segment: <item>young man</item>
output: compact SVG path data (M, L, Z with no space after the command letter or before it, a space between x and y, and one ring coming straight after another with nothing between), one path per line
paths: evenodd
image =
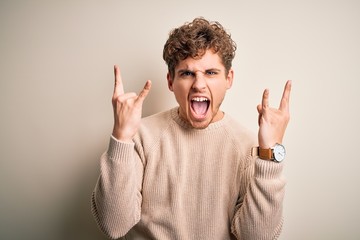
M226 92L232 85L234 73L231 64L237 46L219 23L198 18L172 31L164 47L163 57L168 66L167 82L169 88L174 94L179 106L175 108L141 119L142 105L151 88L151 81L147 82L139 95L132 93L124 93L119 67L115 66L115 86L112 100L114 111L114 126L108 149L101 158L100 177L92 196L92 211L97 222L102 231L111 238L176 240L177 239L247 239L276 239L281 232L283 220L282 215L282 206L285 183L281 176L283 165L280 161L284 158L285 151L281 144L289 118L289 99L291 84L290 80L286 84L279 109L268 107L269 91L265 90L261 102L258 106L259 118L259 130L257 138L228 115L221 111L220 107Z

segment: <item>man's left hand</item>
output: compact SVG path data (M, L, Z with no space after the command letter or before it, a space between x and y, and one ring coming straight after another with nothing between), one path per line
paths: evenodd
M286 128L290 118L289 107L289 102L291 87L291 80L288 80L285 86L279 108L271 108L269 105L269 90L265 88L262 98L262 103L257 106L257 108L259 115L258 122L259 120L259 126L258 139L260 148L264 149L268 149L272 147L277 143L281 144L285 133Z

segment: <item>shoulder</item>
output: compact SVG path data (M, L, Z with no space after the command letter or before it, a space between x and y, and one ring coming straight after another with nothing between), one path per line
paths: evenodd
M145 131L159 131L163 130L164 127L169 125L172 121L171 119L171 115L172 109L165 111L154 114L144 118L141 120L140 131L140 132Z
M226 116L227 120L225 126L225 130L231 139L236 148L243 152L243 153L251 151L252 148L258 145L257 142L257 137L255 133L255 132L241 124L236 120L230 116L228 115Z
M250 140L255 138L255 133L249 128L240 123L230 115L226 115L227 120L225 126L229 132L229 133L233 134L237 136L237 138L239 137Z
M154 114L146 117L141 120L141 123L137 134L136 134L134 139L135 143L141 144L142 145L148 147L154 143L155 143L157 139L160 139L162 134L171 126L172 122L171 114L173 110L171 109L166 111L165 111Z

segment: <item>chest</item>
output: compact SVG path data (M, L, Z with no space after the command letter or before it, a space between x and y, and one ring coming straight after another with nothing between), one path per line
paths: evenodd
M198 209L210 204L212 208L218 208L218 211L225 215L235 204L238 195L239 183L236 179L239 178L239 169L241 169L241 157L230 140L214 138L209 135L204 136L193 136L187 137L185 141L179 138L174 137L161 142L157 148L148 153L145 169L143 183L143 197L153 204L164 206L181 206L181 210L185 208L190 211Z

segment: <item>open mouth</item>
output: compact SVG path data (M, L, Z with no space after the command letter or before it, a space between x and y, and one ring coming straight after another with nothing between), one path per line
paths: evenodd
M210 104L210 100L205 97L195 97L191 99L191 108L193 112L198 117L204 117L206 114L208 110Z

